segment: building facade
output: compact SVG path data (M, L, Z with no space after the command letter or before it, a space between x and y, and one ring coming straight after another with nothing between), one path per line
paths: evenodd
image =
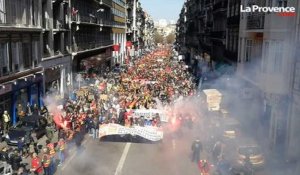
M135 47L137 44L137 37L136 39L137 33L137 27L136 14L137 4L138 0L127 0L127 15L126 24L127 22L126 29L126 50L127 60L129 60L129 58L134 56L135 54Z
M285 149L287 150L286 155L287 159L296 162L297 166L296 170L294 174L297 175L300 170L300 151L297 145L300 145L300 139L298 135L299 131L300 119L299 115L300 109L300 68L299 49L300 43L299 22L299 18L290 19L294 21L293 22L295 27L294 35L290 36L295 39L293 40L292 38L293 43L290 43L291 48L296 49L292 52L294 53L294 58L291 62L292 66L291 72L292 70L291 77L291 90L289 107L287 124L286 145ZM287 5L296 7L297 10L300 9L300 4L299 2L295 3L296 4L289 2L292 4L287 4Z
M144 36L145 38L145 32L146 18L145 13L143 9L139 0L127 0L127 17L126 24L127 22L126 31L126 52L127 58L134 57L136 57L140 55L145 45Z
M144 39L143 37L144 43L144 48L147 49L151 49L154 45L154 35L153 37L154 31L154 22L152 18L149 14L145 12L144 17L145 15L145 20L144 29L143 34L144 32Z
M295 137L293 133L297 130L297 126L299 126L299 120L294 116L294 112L297 111L297 89L295 89L297 82L297 64L295 64L296 43L296 25L298 22L296 17L284 17L280 16L275 13L241 13L240 21L239 40L239 46L237 72L242 78L249 82L249 89L260 89L260 99L263 103L260 110L262 111L261 115L257 116L259 121L264 129L265 137L269 138L267 144L271 153L275 155L285 156L287 160L296 155L300 158L299 153L295 154L296 149L291 149L295 143L299 143L299 139ZM247 6L254 4L261 6L282 7L286 6L297 7L298 2L294 1L242 1L242 5Z
M207 0L186 0L181 11L177 25L177 37L176 39L178 51L187 58L187 63L193 65L195 58L199 53L201 59L211 62L210 67L212 70L216 70L218 66L218 62L224 62L228 63L234 67L239 81L239 90L241 94L244 107L241 106L240 110L249 111L254 111L250 114L243 114L247 121L260 128L256 134L261 136L261 140L266 141L265 146L271 155L276 155L283 156L287 159L300 159L300 151L297 147L300 143L298 135L297 137L299 122L299 103L300 99L299 92L299 66L298 51L299 35L298 26L299 20L298 16L283 17L274 13L241 13L239 5L248 6L255 4L259 6L282 7L294 7L299 10L299 1L278 0L280 1L265 0L217 0L213 1Z
M70 25L70 1L62 1L58 0L54 1L50 0L42 0L42 21L43 33L41 39L43 44L42 61L41 63L44 68L45 77L44 81L45 85L45 93L57 93L57 95L64 96L71 84L72 71L71 62L70 38L71 34Z
M208 63L211 70L221 69L219 65L223 64L236 65L238 54L238 40L240 5L240 0L186 0L177 23L177 42L185 56L188 64L192 65L196 74L197 69L201 69L201 59Z
M112 0L82 0L78 1L72 0L70 2L70 19L71 41L70 45L72 57L72 68L73 72L76 72L84 70L93 70L102 73L112 67L112 55L113 37L112 28L114 24L113 17L113 11L112 13L113 4Z
M1 117L5 110L9 112L13 124L18 121L18 113L22 111L26 111L26 106L28 103L32 105L35 104L42 106L43 84L44 76L41 64L41 59L42 55L41 50L41 42L40 38L42 31L41 1L34 1L28 0L24 1L10 0L9 1L1 0L0 3L0 59L1 63L0 74L0 82L1 86L0 93L0 113Z
M115 46L113 53L113 65L117 63L119 63L123 64L125 59L126 49L126 2L123 0L113 0L113 9L112 9L114 17L113 18L114 22L113 29L113 34L114 48Z

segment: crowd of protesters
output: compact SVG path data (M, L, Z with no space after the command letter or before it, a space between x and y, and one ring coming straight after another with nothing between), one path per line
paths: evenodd
M176 62L170 58L171 50L163 49L165 50L157 50L142 57L136 60L126 67L121 68L117 67L115 71L105 73L103 76L93 72L82 74L83 79L86 84L71 93L69 99L65 101L63 108L58 114L53 114L55 119L56 123L62 123L63 127L68 129L66 133L68 140L72 139L74 132L84 124L88 132L92 134L94 138L98 138L98 133L99 125L106 123L117 123L126 126L138 125L143 126L159 126L161 122L159 115L147 116L134 116L132 110L137 109L157 109L157 105L165 105L170 103L180 96L186 96L194 94L195 85L189 78L189 73L186 69L185 64Z
M30 172L36 174L42 174L53 175L57 166L62 164L67 156L66 147L74 143L79 147L86 132L90 133L94 139L98 138L99 128L100 124L115 123L130 127L134 125L145 126L160 126L161 122L158 114L151 116L143 116L135 117L131 111L135 109L157 109L158 105L165 105L171 103L181 96L186 96L194 94L195 85L191 80L184 63L177 62L172 59L170 49L160 49L147 54L123 67L118 66L112 71L101 75L96 72L88 71L82 74L85 84L83 82L80 87L69 94L69 97L60 100L60 107L56 106L55 107L45 106L40 109L36 106L30 107L24 112L20 111L20 116L25 116L34 114L44 116L47 120L50 128L55 126L58 131L58 141L54 142L49 135L45 147L37 145L37 138L32 134L32 142L29 146L22 143L22 138L18 144L18 148L14 149L6 146L1 152L1 160L11 165L13 170L19 170L18 174L26 174L25 167L21 165L22 157L31 157L31 165ZM9 114L4 112L3 118L5 134L9 128L4 123L10 120ZM58 164L55 160L59 160Z

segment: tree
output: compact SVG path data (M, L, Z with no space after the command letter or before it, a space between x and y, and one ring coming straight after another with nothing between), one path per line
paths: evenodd
M154 36L154 40L155 44L162 43L163 43L164 39L163 35L161 34L157 31L155 31Z
M173 44L175 41L176 37L175 33L170 33L166 38L166 42L169 44Z

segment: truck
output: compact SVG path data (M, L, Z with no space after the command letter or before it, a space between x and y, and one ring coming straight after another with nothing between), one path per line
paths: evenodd
M216 89L204 89L203 91L207 106L208 107L208 111L220 111L220 105L222 100L222 96L221 92L220 92Z

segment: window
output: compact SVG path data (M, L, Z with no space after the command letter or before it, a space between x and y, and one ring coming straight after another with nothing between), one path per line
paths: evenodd
M235 16L238 16L240 12L240 6L238 2L235 2Z
M287 7L287 0L278 0L278 7Z
M282 65L283 51L283 47L282 42L275 42L274 45L274 54L275 52L274 59L274 72L281 73L282 71Z
M263 57L262 61L263 59L262 64L262 72L266 73L267 72L267 68L269 56L269 43L267 40L264 45L264 52Z
M0 24L6 23L6 13L5 4L5 0L0 0Z
M242 38L239 39L239 48L241 48L243 42L243 39ZM240 63L241 62L241 57L240 54L238 55L238 61ZM239 49L239 50L241 50Z
M246 44L245 59L246 63L247 62L251 61L251 57L252 47L252 40L246 40Z
M39 41L33 41L32 44L32 56L34 64L34 66L37 66L37 63L39 55Z
M20 63L19 46L20 42L13 42L11 43L12 53L12 61L14 66L13 67L13 68L15 72L19 71L20 67L19 63Z
M294 89L296 90L300 90L300 70L299 66L297 66L296 69L296 73L294 77L295 77L294 80ZM299 65L299 63L297 63L295 64Z
M32 64L32 58L30 54L30 43L25 42L23 43L22 44L22 50L23 58L24 68L27 69L31 68Z
M271 7L273 6L273 0L268 0L268 4L270 8Z
M1 63L0 61L1 66L0 67L1 67L2 75L6 75L9 71L9 62L8 47L8 43L0 43L0 59Z

